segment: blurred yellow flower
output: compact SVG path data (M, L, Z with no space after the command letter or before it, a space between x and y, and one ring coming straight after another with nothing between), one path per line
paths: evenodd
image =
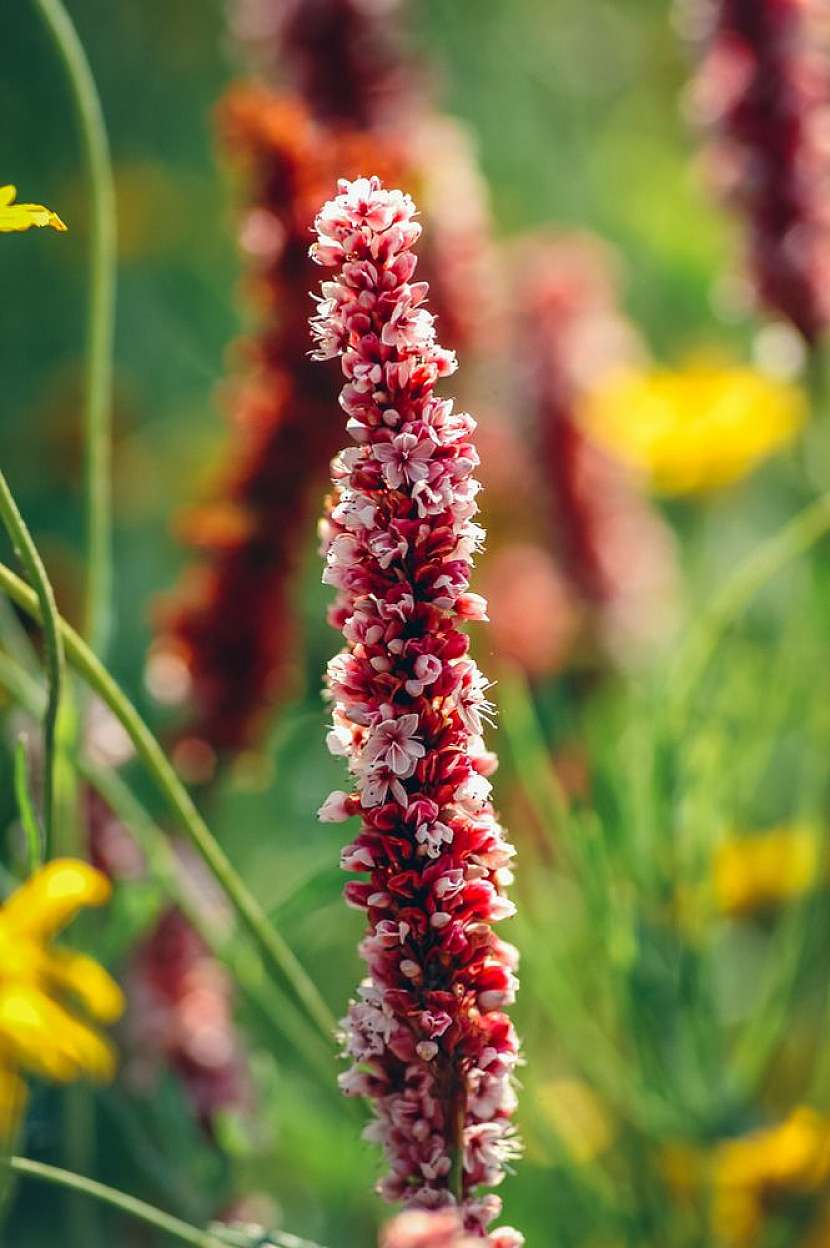
M20 1117L27 1095L21 1074L25 1072L65 1083L87 1075L104 1081L113 1076L115 1061L113 1049L83 1015L104 1024L116 1021L123 1009L123 996L118 986L96 961L72 950L50 948L50 939L84 907L103 905L112 891L106 877L84 862L68 859L49 862L0 905L0 1140L10 1137Z
M543 1084L537 1089L537 1102L543 1115L552 1125L572 1160L579 1164L588 1163L606 1151L614 1139L614 1126L606 1107L589 1085L577 1079L557 1078Z
M713 1221L721 1241L730 1248L751 1248L758 1243L767 1212L788 1197L805 1197L819 1193L830 1178L830 1122L808 1107L795 1108L784 1123L718 1145L714 1160Z
M717 848L713 868L713 886L716 905L719 912L731 916L746 915L794 899L809 890L816 882L819 865L819 841L816 830L806 825L777 827L751 836L730 837Z
M36 204L15 203L16 189L13 185L0 186L0 232L10 232L25 231L33 226L40 227L48 226L58 231L66 231L67 227L58 215L44 206Z
M791 441L807 420L807 399L796 385L774 380L748 367L694 364L678 371L660 369L649 372L622 370L613 373L586 396L580 417L591 436L647 478L655 490L667 494L703 492L733 483L751 471L762 460Z

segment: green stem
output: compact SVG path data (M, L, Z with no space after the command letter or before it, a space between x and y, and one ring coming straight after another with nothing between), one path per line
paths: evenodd
M298 1011L293 1002L281 992L274 983L264 980L261 963L250 949L236 949L230 936L217 933L216 925L207 921L202 910L183 883L180 863L167 838L117 771L96 764L86 759L78 759L78 768L81 775L98 793L133 835L146 856L151 873L173 900L214 956L226 966L249 1003L264 1017L270 1027L303 1054L329 1081L332 1076L332 1053L330 1047L322 1045L318 1034Z
M26 739L24 735L19 735L16 745L14 763L14 785L16 798L27 847L27 873L32 874L42 866L41 846L42 842L41 834L29 792L27 772Z
M18 1156L13 1156L0 1159L0 1164L9 1168L12 1172L69 1190L111 1207L154 1228L183 1243L198 1248L222 1248L222 1240L210 1232L196 1227L141 1200L84 1176L56 1167Z
M13 1173L66 1189L108 1206L194 1248L252 1248L258 1242L266 1248L319 1248L314 1244L289 1233L273 1231L255 1238L250 1232L221 1224L214 1224L208 1229L199 1228L140 1199L82 1175L20 1156L0 1157L0 1165Z
M55 800L56 734L65 667L64 647L54 593L43 563L12 495L4 475L0 471L0 516L12 542L15 552L34 587L33 597L38 604L37 616L43 627L49 690L47 708L44 720L44 858L50 857L55 835Z
M225 965L252 1007L260 1013L274 1033L285 1039L315 1067L328 1082L332 1076L332 1051L290 998L281 991L274 982L265 978L262 963L253 950L237 948L230 935L218 934L214 925L209 923L182 879L179 861L162 829L151 816L118 771L77 755L74 761L81 778L99 794L122 823L130 830L146 857L150 874L179 907L215 957ZM46 702L44 690L12 657L0 650L0 686L34 719L42 719Z
M327 1039L331 1041L335 1028L335 1021L314 983L280 933L273 927L263 909L233 866L211 833L166 757L160 745L123 691L99 660L69 624L60 618L59 625L69 662L106 704L123 725L154 782L233 905L242 922L260 948L268 964L289 983L299 1001ZM40 619L40 608L37 597L22 580L0 563L0 589L35 619Z
M116 270L116 220L114 188L108 140L100 99L82 43L61 0L33 0L65 66L73 98L90 192L89 305L86 346L84 415L87 552L87 582L84 633L96 654L105 652L111 627L112 554L111 549L111 485L110 481L112 384Z

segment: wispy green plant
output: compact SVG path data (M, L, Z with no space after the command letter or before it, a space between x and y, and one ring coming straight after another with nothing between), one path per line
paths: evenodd
M830 510L823 498L749 555L664 662L592 692L576 715L589 778L584 794L565 794L534 691L515 672L501 673L496 692L510 753L510 780L522 789L551 849L542 852L525 838L519 879L526 897L515 926L528 988L523 1021L528 1055L526 1099L532 1141L560 1131L545 1109L544 1086L559 1071L581 1079L604 1107L613 1139L596 1155L575 1160L567 1130L551 1153L561 1191L572 1193L564 1215L564 1243L602 1242L603 1233L627 1243L658 1242L684 1248L711 1242L704 1189L685 1207L667 1177L677 1147L714 1158L717 1143L764 1121L793 1023L807 1030L820 1054L827 982L814 986L820 936L828 925L827 803L830 780L830 677L823 662L824 632L820 593L799 568L786 572L827 530ZM813 885L759 923L724 913L717 894L717 859L723 841L787 824L815 829L817 864ZM799 1095L815 1098L807 1069ZM583 1206L591 1206L590 1234L582 1224Z
M111 414L116 282L116 226L115 195L107 132L96 84L82 43L62 0L33 0L64 66L77 122L89 191L89 285L84 402L85 504L86 516L86 593L84 634L97 654L106 651L111 629L112 563L111 500Z

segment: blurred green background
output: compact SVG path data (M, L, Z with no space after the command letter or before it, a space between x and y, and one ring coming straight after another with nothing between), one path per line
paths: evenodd
M508 796L520 770L535 815L512 830L532 869L518 881L525 917L509 936L522 946L526 972L516 1016L528 1050L519 1122L529 1153L504 1188L505 1220L524 1229L529 1245L659 1248L710 1243L702 1207L683 1209L665 1184L659 1149L677 1139L698 1147L747 1128L801 1096L799 1079L733 1080L728 1060L736 1025L751 1020L750 1051L778 1041L796 995L805 1051L787 1059L801 1072L812 1066L824 986L817 960L829 919L813 896L781 920L745 929L720 922L704 941L689 940L663 917L675 905L675 883L705 878L716 838L726 823L760 826L798 817L823 823L827 777L827 568L817 558L775 582L751 620L720 647L705 686L677 732L665 728L663 675L611 681L584 695L567 679L536 691L536 708L549 740L540 744L522 689L503 683L512 728L493 737L506 760L498 793ZM227 431L216 397L229 344L243 323L230 191L214 152L210 111L238 69L218 0L68 0L101 90L115 161L120 233L116 375L116 627L112 669L154 724L164 724L142 685L153 598L173 586L186 558L170 531L179 508L199 499ZM659 358L672 362L705 344L749 354L755 327L715 319L712 288L734 250L733 229L704 194L690 166L694 148L678 104L689 66L662 0L426 0L410 5L411 38L431 68L442 104L474 128L500 236L549 222L595 230L618 246L625 261L627 306ZM60 65L29 5L0 5L0 180L59 211L71 228L64 238L45 231L2 241L4 293L0 309L3 379L0 443L5 471L50 567L65 614L77 619L82 567L80 388L85 306L86 206L70 103ZM201 1223L251 1191L269 1193L278 1222L331 1248L371 1245L383 1210L370 1192L379 1160L358 1138L362 1114L294 1049L239 1005L256 1089L256 1115L221 1122L216 1142L204 1138L172 1076L147 1098L123 1086L84 1095L96 1127L85 1161L91 1173ZM211 803L211 823L339 1014L356 984L361 919L340 902L339 833L317 823L313 811L342 775L324 750L320 674L337 638L323 624L325 593L311 533L302 595L305 688L275 724L262 764L229 777ZM685 623L690 626L737 559L778 528L808 494L795 454L698 507L674 504L670 515L684 541ZM24 1183L6 1237L17 1248L155 1244L152 1234ZM575 816L561 871L538 853L538 816L550 822L546 748L587 739L597 775L594 803ZM88 942L115 965L161 903L157 889L126 885L109 916L87 924ZM601 1102L606 1142L587 1159L569 1150L556 1110L558 1079L587 1081ZM31 1155L68 1164L67 1097L41 1088L34 1099L25 1146ZM15 811L7 782L0 809L9 828Z

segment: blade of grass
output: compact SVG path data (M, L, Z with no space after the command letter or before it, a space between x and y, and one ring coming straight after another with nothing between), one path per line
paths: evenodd
M111 547L111 422L116 273L116 219L114 187L108 139L100 99L84 48L61 0L33 0L65 68L77 120L90 195L89 291L85 375L84 421L87 576L84 633L95 653L105 653L111 629L112 554Z
M273 1231L266 1234L216 1223L205 1229L194 1226L140 1199L82 1175L24 1157L15 1155L0 1158L0 1165L17 1175L69 1190L116 1210L161 1232L171 1238L195 1248L254 1248L257 1244L264 1248L319 1248L314 1244L289 1233Z
M265 977L261 961L247 951L235 947L232 934L220 935L207 919L203 911L182 879L181 864L163 831L149 815L127 784L116 771L96 764L87 759L78 759L80 772L134 836L145 855L151 872L182 912L216 958L226 966L250 1004L265 1018L271 1029L291 1043L297 1051L305 1056L328 1081L332 1078L333 1054L330 1048L321 1044L318 1033L276 985Z
M49 693L44 723L44 783L43 808L44 840L42 856L48 858L53 847L55 832L55 777L57 760L56 737L65 668L64 644L59 625L59 618L53 590L44 566L30 533L12 495L4 475L0 471L0 514L16 553L34 589L33 596L38 604L38 619L43 628Z
M19 1156L0 1157L0 1166L6 1166L15 1174L68 1190L110 1207L161 1232L170 1237L193 1248L222 1248L223 1241L215 1234L191 1225L141 1200L82 1175Z
M27 847L28 873L32 874L42 866L41 848L42 844L42 836L29 792L27 773L26 737L22 733L17 740L14 761L14 782L16 798Z

